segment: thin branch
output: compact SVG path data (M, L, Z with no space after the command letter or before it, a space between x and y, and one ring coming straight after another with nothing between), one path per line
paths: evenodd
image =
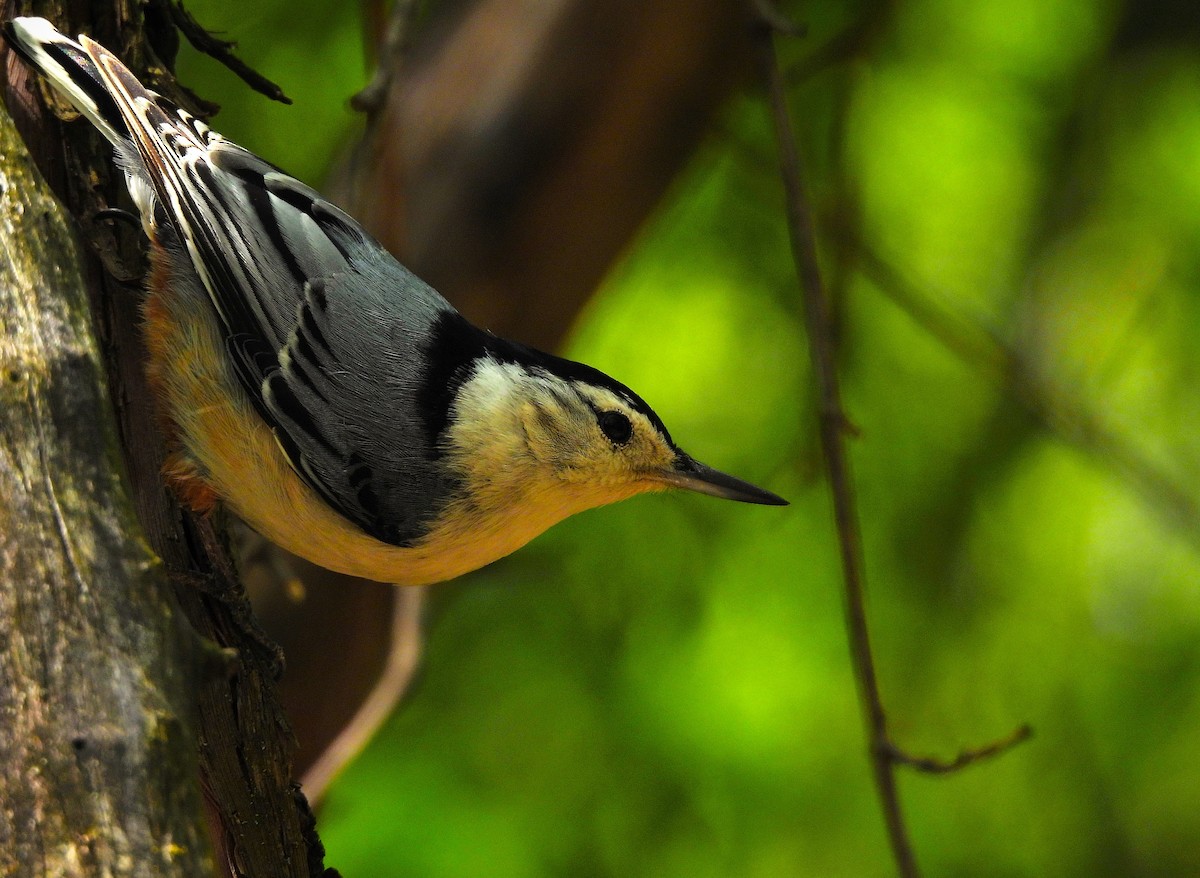
M792 129L783 80L769 22L759 26L760 60L767 85L779 152L780 171L787 198L787 215L792 251L802 289L811 360L819 391L819 416L821 440L830 481L843 570L847 624L852 663L865 716L869 741L869 755L898 872L906 878L920 874L902 814L895 776L894 748L890 743L870 642L864 601L865 567L849 462L845 447L846 418L841 404L828 309L818 263L812 217L804 187L799 151Z
M951 774L980 762L998 757L1008 751L1031 738L1033 733L1032 727L1024 723L1006 737L975 748L964 749L951 760L941 760L934 757L912 755L890 744L889 758L895 763L905 765L923 773L934 774Z
M206 30L184 7L182 3L177 1L169 4L172 21L195 49L215 59L244 81L249 87L273 100L290 105L292 102L278 85L263 76L233 54L236 43L219 39Z

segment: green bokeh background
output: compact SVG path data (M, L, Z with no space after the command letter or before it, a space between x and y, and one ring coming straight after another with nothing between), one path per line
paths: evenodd
M879 28L869 53L800 80L791 89L840 326L840 364L847 407L860 435L852 444L870 583L870 616L883 689L896 739L912 751L946 756L1032 723L1035 739L1002 758L941 779L903 773L901 790L919 859L930 875L1200 875L1200 523L1197 518L1200 404L1200 12L1187 2L903 0L885 7L828 0L790 7L809 35L781 48L790 63L860 19ZM330 864L350 878L381 876L869 876L892 869L867 765L857 696L847 657L836 545L815 436L813 392L766 111L752 89L732 100L705 146L581 319L567 350L639 389L696 457L769 486L793 500L789 510L743 507L699 497L655 496L580 515L507 560L440 591L422 675L411 697L332 790L319 821ZM242 42L241 55L296 98L294 108L269 105L207 59L184 55L183 80L225 107L215 127L315 184L359 125L344 102L366 79L355 7L301 0L187 4L202 22ZM916 315L897 304L897 289L858 269L837 221L849 224L932 308ZM993 338L1016 358L997 369Z

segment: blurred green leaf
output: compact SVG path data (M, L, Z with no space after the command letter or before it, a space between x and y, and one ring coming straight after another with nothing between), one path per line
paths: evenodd
M1173 522L1107 458L1049 431L979 364L958 357L854 270L853 248L830 216L862 217L858 233L958 315L993 333L1192 495L1200 498L1200 295L1200 26L1177 26L1162 4L1018 0L994 4L916 0L881 9L844 3L797 7L811 36L784 48L796 60L862 15L881 28L866 55L796 84L791 96L810 164L827 272L840 276L841 363L848 409L861 434L851 446L865 533L872 627L888 713L900 743L945 757L1031 722L1035 739L1001 758L947 778L902 777L902 791L920 860L929 875L1195 875L1200 866L1200 567L1194 521ZM828 500L814 449L810 378L769 130L755 93L742 95L577 326L569 351L636 387L663 415L681 445L713 465L770 484L794 502L788 510L754 509L697 497L645 497L573 518L508 560L445 590L418 689L333 790L320 820L329 862L349 876L856 876L889 874L891 863L875 801L842 627L839 571ZM191 2L198 19L240 40L244 58L293 94L295 108L274 107L202 58L184 58L184 81L225 106L216 127L315 183L357 123L344 104L365 78L356 20L314 3L259 2L238 8Z

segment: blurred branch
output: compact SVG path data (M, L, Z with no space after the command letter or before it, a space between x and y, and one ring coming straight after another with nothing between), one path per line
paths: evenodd
M545 350L553 349L706 132L709 120L748 67L746 0L615 0L600 5L590 0L479 0L423 25L411 52L379 60L392 68L386 94L349 166L331 195L356 207L356 214L403 262L482 326Z
M382 106L395 73L401 63L409 42L419 7L419 0L394 0L378 49L376 68L371 80L365 87L350 99L351 106L356 110L373 115Z
M807 36L807 26L794 21L770 0L751 0L751 5L755 14L763 25L772 32L795 38Z
M871 15L862 15L850 25L824 42L800 61L790 66L786 72L786 81L790 86L799 83L829 68L846 62L862 54L882 28L885 18Z
M1200 549L1200 501L1175 478L1146 456L1139 448L1108 426L1098 412L1090 410L1084 402L1046 378L1024 352L905 279L899 271L870 245L859 241L858 253L861 270L887 297L956 356L976 368L1006 390L1051 433L1105 463L1145 500L1153 511Z
M852 663L867 721L870 759L898 872L906 878L920 874L903 817L895 776L895 749L890 741L871 648L864 601L865 569L852 477L845 446L847 419L842 406L831 338L831 322L818 262L812 216L805 191L799 150L793 133L783 79L775 49L775 34L766 21L759 28L760 60L768 91L779 153L780 172L786 195L790 241L802 291L810 354L820 396L819 415L821 441L830 481L843 570L847 624Z
M421 589L397 587L394 599L390 639L392 646L384 669L370 693L354 715L303 776L302 784L310 801L320 801L329 784L339 771L363 749L399 702L416 672L423 648L421 622L425 591Z
M422 648L421 623L427 589L378 583L323 570L252 535L243 541L242 570L257 613L287 655L287 672L279 683L280 698L298 738L295 767L309 801L318 806L331 781L363 747L401 698L417 669ZM329 661L330 643L337 643L338 661Z
M875 283L881 292L955 355L978 368L991 379L999 382L1012 381L1014 375L1025 372L1015 367L1019 361L1016 351L1009 350L995 333L926 292L906 280L898 269L888 261L870 244L859 240L855 246L859 268L863 274Z
M908 766L924 773L935 774L948 774L956 772L982 761L997 757L1032 737L1033 731L1031 726L1024 723L1006 737L979 747L961 750L952 760L940 760L934 757L919 757L909 754L889 743L889 758L894 762Z

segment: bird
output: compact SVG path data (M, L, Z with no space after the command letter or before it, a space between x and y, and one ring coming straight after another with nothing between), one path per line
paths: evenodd
M598 369L507 340L474 325L384 249L360 224L313 189L209 128L203 121L143 85L116 56L84 34L72 41L42 17L17 17L2 26L9 45L110 141L149 245L150 267L142 308L149 383L168 436L165 480L188 508L205 515L222 503L269 541L326 569L386 583L422 585L451 579L504 557L570 515L646 492L680 488L751 504L787 505L780 496L702 464L679 448L657 413L637 393Z

